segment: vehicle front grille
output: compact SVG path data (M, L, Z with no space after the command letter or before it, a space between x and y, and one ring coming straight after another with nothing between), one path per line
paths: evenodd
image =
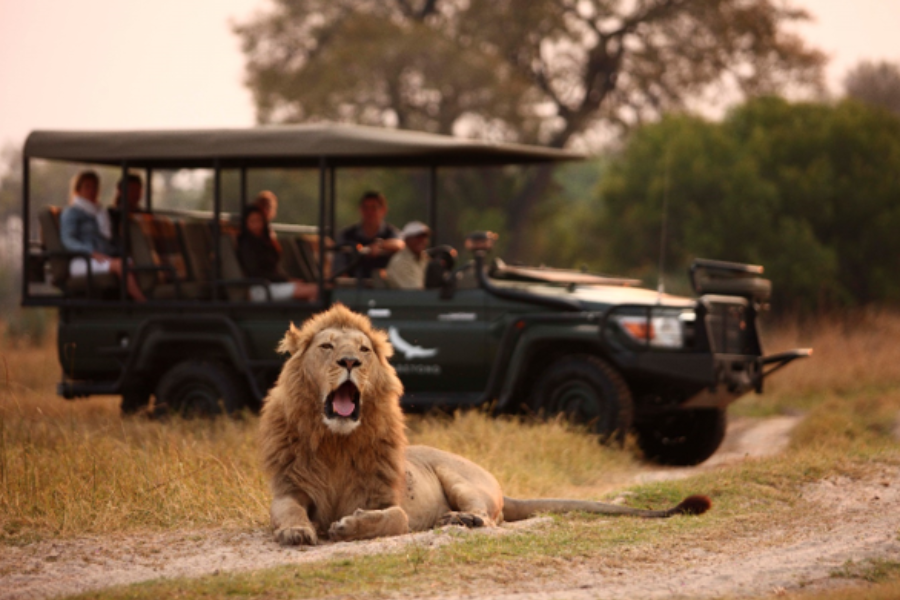
M748 321L750 316L747 306L738 304L722 303L710 303L706 320L712 352L730 354L754 354L758 352L753 324Z

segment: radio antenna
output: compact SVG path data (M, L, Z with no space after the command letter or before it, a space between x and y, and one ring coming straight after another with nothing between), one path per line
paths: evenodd
M665 264L665 255L667 235L668 207L670 180L670 161L671 154L667 145L665 156L664 184L663 195L662 218L660 237L660 251L657 290L658 294L656 303L661 304L662 296L665 292L664 272Z

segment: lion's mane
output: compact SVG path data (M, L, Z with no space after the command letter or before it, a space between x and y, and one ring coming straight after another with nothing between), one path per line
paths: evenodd
M346 507L368 506L373 508L398 504L405 484L404 455L407 444L404 419L398 402L404 388L388 360L394 352L385 333L372 327L368 318L352 312L342 305L336 306L311 318L299 329L292 324L278 349L291 355L265 401L261 415L260 442L264 467L271 479L274 494L289 493L306 495L314 508L310 517L320 534L326 531L330 523L343 516ZM350 435L337 435L323 422L320 385L315 371L318 367L309 349L314 337L320 332L329 328L361 331L370 341L377 360L372 361L367 384L360 392L360 424Z

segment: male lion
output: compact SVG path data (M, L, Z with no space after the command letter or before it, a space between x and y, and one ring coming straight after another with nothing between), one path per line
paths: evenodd
M265 468L270 476L273 495L271 518L277 541L284 545L316 544L319 536L327 535L333 540L357 540L427 530L439 525L494 526L504 521L520 520L545 511L572 511L652 517L702 513L710 507L708 498L693 496L671 509L653 511L587 501L561 500L517 500L504 497L497 481L489 472L460 456L423 446L408 446L399 400L404 388L388 360L394 352L384 332L373 328L367 318L338 305L309 319L300 330L292 324L278 349L291 354L262 408L261 441Z

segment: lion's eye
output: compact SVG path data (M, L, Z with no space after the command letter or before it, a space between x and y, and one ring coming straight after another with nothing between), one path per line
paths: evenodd
M321 349L330 350L334 348L334 346L330 343L324 343L320 345L320 347Z
M365 353L366 353L370 352L370 349L366 346L361 346L360 350Z

